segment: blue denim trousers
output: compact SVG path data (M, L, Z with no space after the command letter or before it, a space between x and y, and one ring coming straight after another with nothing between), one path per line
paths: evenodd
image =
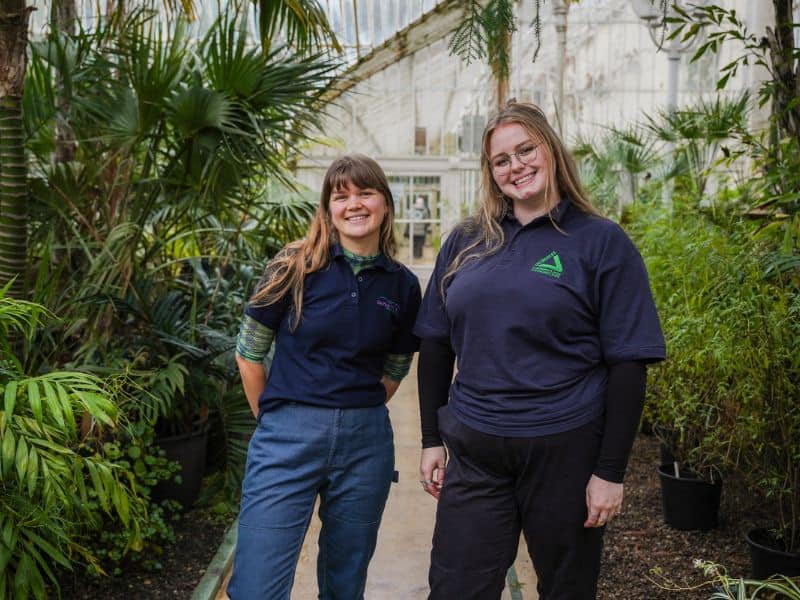
M319 515L321 522L317 571L320 599L355 600L363 598L368 566L375 549L377 534L394 471L394 447L393 434L386 406L340 409L325 408L297 403L286 403L262 414L250 443L242 495L237 544L232 575L227 591L232 600L281 600L290 598L298 558L317 496L320 500Z

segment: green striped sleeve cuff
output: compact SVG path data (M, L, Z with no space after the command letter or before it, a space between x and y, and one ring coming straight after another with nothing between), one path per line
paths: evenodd
M409 353L407 354L389 354L386 359L383 371L387 377L395 381L400 381L408 374L414 353Z
M244 315L237 338L236 351L242 358L252 362L261 363L267 355L271 346L275 336L275 332L257 321L248 315Z

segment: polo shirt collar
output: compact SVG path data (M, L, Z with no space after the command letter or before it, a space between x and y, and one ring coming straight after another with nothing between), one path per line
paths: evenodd
M562 225L569 212L572 202L570 198L566 196L562 196L558 204L553 209L551 213L552 220L558 225ZM503 220L518 224L519 226L519 222L514 215L512 205L510 200L506 199L507 207ZM541 219L545 219L550 220L546 214L534 219L528 225L536 223Z
M389 259L385 253L381 251L373 266L379 267L388 272L392 272L400 270L400 264L393 260ZM330 249L331 260L346 260L343 250L340 244L336 243L332 243Z

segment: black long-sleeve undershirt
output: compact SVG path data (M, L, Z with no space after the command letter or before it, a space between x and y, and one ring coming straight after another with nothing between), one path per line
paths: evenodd
M629 361L610 365L608 373L604 433L594 474L605 480L622 483L630 453L637 430L644 402L646 383L646 367L643 361ZM423 448L443 445L439 435L437 410L447 402L455 363L455 355L449 343L423 338L420 348L418 374L422 443Z
M646 384L646 364L642 361L629 361L610 365L608 371L604 429L599 456L593 473L602 479L618 483L622 483L633 443L638 429L645 398Z
M449 343L422 338L420 346L417 375L419 392L422 439L422 447L425 448L443 445L439 434L437 410L448 402L449 390L453 375L455 360L455 355Z

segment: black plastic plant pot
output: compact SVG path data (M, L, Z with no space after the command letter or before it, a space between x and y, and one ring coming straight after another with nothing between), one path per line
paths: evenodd
M659 471L662 493L662 507L665 524L680 530L697 530L706 531L717 527L722 485L721 478L713 483L709 483L686 472L679 477L674 476L672 463L659 466Z
M154 443L161 447L169 460L179 463L180 469L181 482L169 481L161 481L153 491L153 498L158 501L164 499L174 500L180 503L184 509L190 508L199 496L205 467L208 428L205 424L188 433L169 437L157 438Z
M667 445L662 442L659 446L660 465L669 464L674 463L675 458L671 448Z
M800 577L800 552L788 552L783 549L781 542L774 537L767 528L758 528L747 533L746 540L750 550L752 577L756 579L766 579L771 576L777 574L789 577Z

